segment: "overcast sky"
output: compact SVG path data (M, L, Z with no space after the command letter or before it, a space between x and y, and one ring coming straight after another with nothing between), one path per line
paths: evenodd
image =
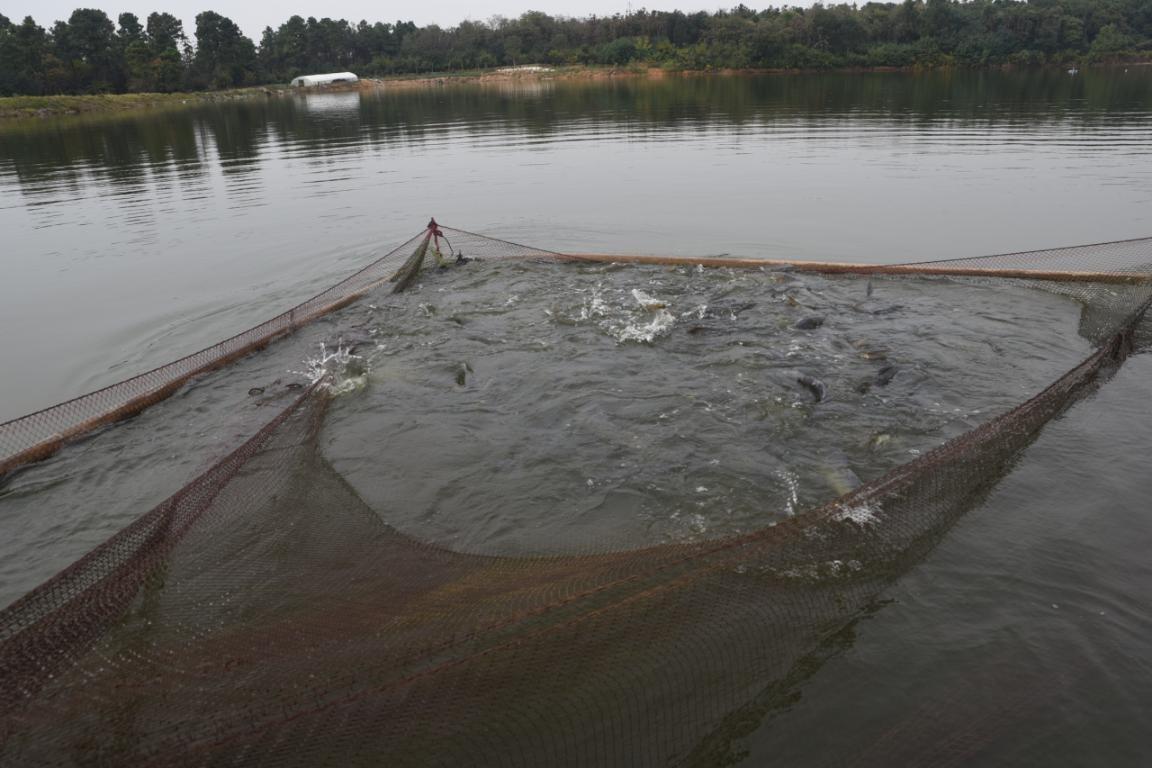
M130 11L143 21L152 11L166 11L183 19L186 33L193 35L195 15L204 10L213 10L231 18L257 43L264 26L278 26L292 15L345 18L354 22L365 19L371 22L380 21L411 20L422 26L433 23L451 27L464 19L485 20L495 15L517 16L527 10L539 10L555 15L579 16L624 13L630 8L627 0L399 0L390 3L368 0L345 0L335 3L292 0L158 0L154 3L141 3L134 0L112 4L98 0L0 0L0 12L17 22L30 14L42 26L48 27L57 20L68 18L76 7L94 7L103 9L114 21L121 12ZM633 2L632 7L665 10L713 10L737 5L740 1L726 2L698 0L658 0L654 2ZM771 5L810 6L814 0L765 0L745 3L757 9Z

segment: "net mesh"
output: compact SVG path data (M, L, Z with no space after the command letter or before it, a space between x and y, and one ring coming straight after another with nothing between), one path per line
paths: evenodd
M577 556L515 557L463 554L415 540L386 525L325 459L316 442L328 400L320 383L306 391L249 440L167 500L56 577L0 612L0 761L13 764L316 765L633 765L710 764L762 708L765 694L927 552L954 521L982 498L1047 423L1088 392L1134 351L1151 298L1152 240L924 265L925 274L998 281L997 270L1108 274L1108 279L1036 280L1035 285L1075 295L1084 305L1082 328L1097 343L1092 354L1029 400L837 499L752 533L720 539ZM115 387L6 425L6 452L14 456L160 391L258 344L395 276L402 260L430 247L426 232L305 306L309 310L203 352L201 358L120 390ZM556 258L560 255L441 227L445 254L487 258Z
M225 365L261 348L304 325L348 305L383 283L393 280L415 253L421 253L429 238L427 232L423 232L326 290L260 324L204 349L120 382L34 413L0 424L0 476L28 462L44 459L56 452L65 442L102 426L130 416L168 397L192 378ZM459 232L455 239L475 256L513 258L548 256L550 252ZM420 267L435 268L437 263L421 259L407 282L411 281Z

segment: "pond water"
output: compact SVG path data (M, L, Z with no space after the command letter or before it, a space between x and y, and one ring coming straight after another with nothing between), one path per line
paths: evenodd
M493 88L447 87L430 91L316 95L213 105L137 117L37 123L0 129L0 252L5 278L0 284L0 353L6 369L0 419L16 417L204 346L327 284L418 231L432 215L447 224L545 248L869 261L928 260L1147 236L1152 199L1152 67L1068 75L1061 73L667 78Z
M428 218L548 249L898 262L982 254L1152 235L1152 66L1124 71L697 77L287 96L147 114L0 125L0 420L16 417L168 361L238 331L323 288L420 230ZM409 295L376 295L183 390L174 398L0 485L0 604L18 597L185 482L266 419L321 349L356 344L355 386L334 401L324 429L324 455L389 524L421 540L483 553L588 552L745 532L838 495L1032 395L1088 353L1069 298L943 281L857 281L786 273L483 262L426 277ZM790 696L771 695L719 739L725 760L751 764L1148 764L1152 756L1144 725L1152 715L1152 524L1147 521L1150 359L1140 354L1097 394L1050 427L995 492L883 598L891 603L828 642ZM831 396L820 403L799 378L819 379ZM898 372L883 386L860 387L890 364ZM820 328L797 329L797 320L818 313Z

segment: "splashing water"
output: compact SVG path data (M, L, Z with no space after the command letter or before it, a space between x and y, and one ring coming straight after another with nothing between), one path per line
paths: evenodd
M590 295L586 302L582 305L579 318L582 321L588 320L592 318L604 318L608 313L608 306L603 298L603 287L602 283L598 283L591 291Z
M785 501L786 514L790 517L796 514L800 506L799 491L799 480L796 474L787 470L782 470L777 473L782 480L787 490Z
M651 343L656 339L667 334L675 324L675 317L667 309L659 309L654 314L650 322L645 323L633 320L611 324L607 329L620 343L629 342Z
M603 331L620 343L651 343L670 332L677 321L669 302L637 289L624 289L606 290L602 282L589 289L577 289L577 293L586 294L574 312L560 309L558 313L548 312L549 316L560 322L584 323L592 321Z
M354 353L351 347L345 347L341 340L334 350L330 350L324 342L320 342L320 353L318 357L309 358L304 361L305 370L288 372L305 377L312 385L327 377L327 381L322 386L332 395L340 395L363 389L367 385L371 359Z

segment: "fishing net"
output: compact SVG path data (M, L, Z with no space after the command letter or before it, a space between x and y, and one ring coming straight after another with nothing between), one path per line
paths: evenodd
M434 238L430 229L390 251L339 283L262 323L216 344L149 371L79 397L10 421L0 424L0 476L24 464L51 456L68 440L132 415L168 397L191 379L225 365L261 348L304 325L348 305L382 284L393 283L401 290L409 285L420 269L440 266L436 261L423 259L432 239L437 249L443 234ZM549 252L474 236L455 239L474 256L514 258L555 255Z
M746 732L769 695L820 645L868 608L878 593L920 559L959 516L979 502L1047 423L1092 389L1140 345L1152 290L1152 239L1128 243L897 267L843 266L842 270L876 278L1020 282L1073 296L1083 304L1081 331L1095 343L1092 354L1029 399L829 503L741 535L590 554L540 557L466 554L417 540L388 525L326 460L318 440L328 403L322 379L305 391L242 446L76 563L0 613L0 756L10 764L317 765L710 765L727 760L729 742ZM429 230L301 308L195 356L79 400L0 426L6 468L44 457L67 439L147 405L198 373L252 351L302 322L388 284L390 290L418 281L420 272L466 258L573 258L433 225Z

